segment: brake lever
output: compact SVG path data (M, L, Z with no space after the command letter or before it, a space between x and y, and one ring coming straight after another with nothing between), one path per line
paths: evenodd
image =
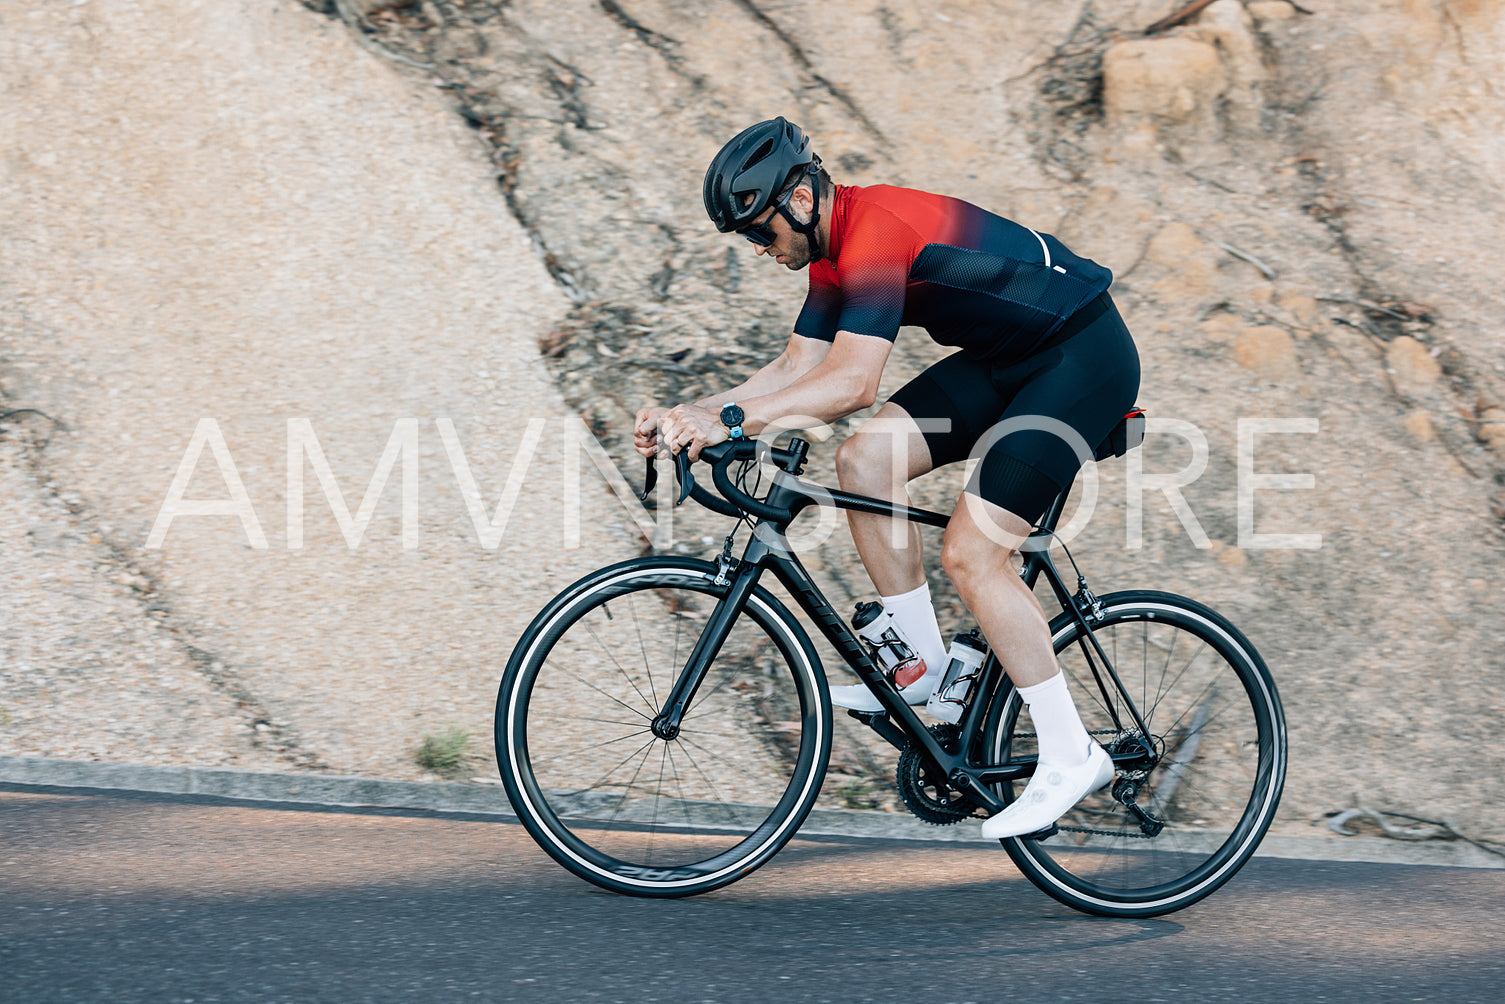
M657 466L655 462L655 457L650 456L646 458L646 468L643 491L638 497L640 502L647 503L650 496L656 486L657 478Z
M694 490L695 484L694 478L690 471L691 462L685 451L674 454L680 490L675 506L682 505ZM656 486L658 478L657 467L654 457L648 457L646 467L643 492L638 496L640 502L647 503L650 495Z
M682 505L694 490L695 484L694 478L690 470L691 462L687 452L682 449L675 457L680 490L675 506Z

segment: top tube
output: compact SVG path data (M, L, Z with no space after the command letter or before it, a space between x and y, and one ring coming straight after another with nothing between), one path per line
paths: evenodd
M683 451L675 455L682 488L677 504L690 496L707 508L736 519L748 514L784 526L806 507L818 505L905 520L942 528L949 524L950 515L802 481L799 477L809 444L794 437L787 448L770 448L754 440L728 441L701 449L700 458L711 463L713 481L721 497L712 494L697 483L690 472L691 462ZM781 469L765 502L746 493L731 480L727 470L733 461L770 460ZM1037 526L1039 531L1054 532L1069 495L1069 488L1057 496ZM645 498L657 478L653 458L648 459Z

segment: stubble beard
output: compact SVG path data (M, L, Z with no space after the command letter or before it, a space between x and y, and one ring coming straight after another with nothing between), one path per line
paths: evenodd
M792 271L802 270L811 263L812 255L812 248L810 236L795 232L791 241L791 251L785 263L786 267Z

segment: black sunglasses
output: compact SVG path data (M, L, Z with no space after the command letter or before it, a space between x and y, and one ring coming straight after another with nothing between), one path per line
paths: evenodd
M763 223L750 226L737 232L757 246L766 247L771 245L776 240L778 235L773 231L771 224L775 216L782 215L789 219L786 206L797 185L788 190L773 206L774 211ZM790 219L791 225L794 220Z

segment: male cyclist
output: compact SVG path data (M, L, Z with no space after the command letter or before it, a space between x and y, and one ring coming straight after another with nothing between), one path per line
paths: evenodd
M901 325L921 325L938 343L959 348L905 385L836 452L838 479L845 490L908 504L907 482L944 464L980 457L945 531L941 563L1026 703L1038 737L1039 767L1018 800L982 824L983 836L995 839L1041 831L1113 776L1111 761L1085 730L1055 658L1043 609L1012 568L1010 559L1045 510L1133 405L1141 373L1134 343L1109 297L1110 270L1070 252L1060 241L956 199L890 186L835 186L799 127L778 118L748 127L723 147L705 173L705 209L719 231L743 234L761 254L792 270L809 269L809 290L785 351L736 388L675 408L646 407L636 416L635 445L646 456L663 443L676 453L759 432L787 415L811 416L829 423L875 403L881 375ZM848 512L852 536L886 609L926 662L927 674L900 691L911 705L925 702L944 668L946 655L923 570L919 529L911 524L896 536L889 518ZM834 705L879 711L878 700L860 684L830 689Z

